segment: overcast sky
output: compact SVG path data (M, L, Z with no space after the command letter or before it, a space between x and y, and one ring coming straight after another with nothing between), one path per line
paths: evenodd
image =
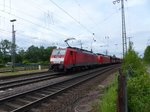
M75 38L75 40L69 41L70 46L81 47L81 42L84 49L91 50L91 45L94 52L105 53L107 49L109 54L114 54L121 57L122 49L121 26L121 15L120 4L118 3L114 5L112 0L0 0L0 39L7 39L11 41L12 37L11 36L11 27L12 23L10 23L10 19L16 19L15 25L16 35L16 43L20 48L27 49L30 45L41 46L51 46L55 45L59 47L64 47L68 46L63 41L68 38ZM126 25L127 37L132 37L130 40L134 42L134 49L142 56L147 45L150 44L150 0L129 0L125 2L125 7ZM93 37L93 33L95 34Z

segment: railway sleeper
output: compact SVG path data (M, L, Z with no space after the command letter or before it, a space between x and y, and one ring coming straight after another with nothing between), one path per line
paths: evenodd
M30 112L40 112L39 109L35 108L34 108L29 111Z
M64 84L60 85L59 84L59 88L65 88L67 86Z
M59 90L57 89L56 89L51 88L47 90L50 91L52 93L56 92L57 91Z
M44 97L47 96L39 93L38 93L34 93L35 96L40 97Z
M57 86L55 87L49 88L53 90L59 90L63 88L60 86ZM66 87L62 87L64 88Z
M26 103L28 103L32 102L24 99L19 98L18 100L17 98L18 101Z
M17 108L21 106L22 105L19 105L15 103L8 102L4 104L6 104L6 105L16 109Z
M39 97L28 95L26 97L27 99L31 99L31 101L36 100L40 99L39 98Z
M17 109L13 107L6 104L4 104L0 106L0 112L10 112L12 110Z
M42 90L44 91L40 91L39 93L47 95L54 93L47 90Z

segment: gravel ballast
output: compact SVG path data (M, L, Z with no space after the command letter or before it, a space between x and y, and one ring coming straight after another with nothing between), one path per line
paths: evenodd
M112 70L107 73L100 75L97 77L89 81L84 83L85 84L80 85L77 87L70 90L65 93L64 93L59 96L58 96L52 100L47 101L37 108L32 109L32 111L41 112L90 112L90 111L92 112L92 103L96 101L101 94L102 93L102 89L110 83L114 76L114 73L119 69L115 69L113 70Z

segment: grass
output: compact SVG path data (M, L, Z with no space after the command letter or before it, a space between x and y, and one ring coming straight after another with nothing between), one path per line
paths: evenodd
M115 78L115 79L109 86L105 88L104 92L104 96L103 94L102 98L100 98L98 102L97 102L92 105L93 109L93 112L116 112L116 105L117 93L116 88L117 90L117 78Z
M29 73L40 72L47 71L47 69L44 69L40 70L32 70L20 71L12 72L0 73L0 76L6 76L19 75Z
M131 112L150 112L150 76L148 74L144 74L142 75L138 75L140 76L130 78L128 81L128 107Z

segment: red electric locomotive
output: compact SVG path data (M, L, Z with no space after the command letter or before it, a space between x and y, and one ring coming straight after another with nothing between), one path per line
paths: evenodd
M97 54L97 56L99 64L110 64L111 62L111 57L106 55L101 54Z
M84 50L82 49L70 47L66 47L68 48L63 48L55 49L53 50L51 55L50 58L50 69L53 70L57 70L55 71L61 70L65 70L63 71L69 70L75 68L82 68L86 67L86 68L91 66L98 65L98 62L97 55L89 51Z

